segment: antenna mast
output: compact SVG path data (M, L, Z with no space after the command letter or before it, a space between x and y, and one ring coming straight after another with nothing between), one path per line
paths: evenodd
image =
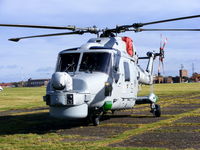
M194 63L192 63L192 76L194 73Z

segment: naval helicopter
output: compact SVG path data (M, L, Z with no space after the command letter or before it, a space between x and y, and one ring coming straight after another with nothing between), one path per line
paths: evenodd
M3 91L3 89L0 85L0 91Z
M147 52L146 57L139 57L135 47L130 37L123 37L117 36L121 33L131 31L135 32L150 31L200 31L200 29L145 29L141 27L145 26L175 21L200 17L200 15L194 15L196 16L191 16L155 21L144 23L135 23L128 25L123 25L112 28L106 28L100 29L95 26L84 28L68 25L70 26L43 26L39 25L5 24L0 24L3 27L18 27L29 28L52 29L69 30L72 32L67 32L48 34L30 36L8 39L12 41L17 42L23 39L42 37L66 35L71 35L76 34L80 35L88 33L97 35L96 37L88 40L89 41L81 46L63 50L58 54L58 57L55 71L52 76L46 88L46 94L43 98L46 103L49 107L50 116L58 118L71 119L77 119L88 118L95 126L100 124L100 119L105 113L109 111L113 112L117 110L131 109L138 104L150 104L150 112L156 117L161 117L161 108L157 103L158 97L153 93L151 93L147 96L138 97L139 85L144 84L149 85L153 85L153 68L155 59L163 60L164 56L164 49L161 47L159 52ZM142 59L147 59L148 63L146 69L140 68L139 61Z

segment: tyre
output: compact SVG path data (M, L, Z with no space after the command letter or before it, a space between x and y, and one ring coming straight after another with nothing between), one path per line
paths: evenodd
M157 104L155 104L155 110L154 108L153 113L154 117L160 117L161 115L161 110L159 105Z
M92 119L93 124L94 126L98 126L100 123L100 117L98 116L94 116Z

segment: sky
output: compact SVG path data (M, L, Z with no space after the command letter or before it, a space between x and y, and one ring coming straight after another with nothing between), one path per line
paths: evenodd
M142 0L138 1L132 0L115 0L78 0L74 1L58 0L0 0L0 24L22 24L43 25L62 26L75 25L79 27L87 27L95 25L100 28L112 28L118 25L149 22L166 19L200 14L200 0L194 0L186 1L180 0L173 0L173 2L168 0ZM22 40L19 42L12 42L7 40L10 38L41 34L47 34L51 33L62 32L62 30L37 29L17 28L0 27L0 82L7 82L24 81L30 78L34 79L43 78L50 78L55 69L57 56L60 51L68 48L77 47L88 41L91 38L95 37L95 35L86 34L84 35L74 35L28 39ZM120 36L128 36L132 38L135 46L136 46L139 56L144 56L149 51L158 51L160 44L160 35L169 39L165 50L164 73L167 76L177 76L182 63L183 67L188 70L191 76L192 70L192 62L194 65L194 71L200 73L200 46L200 32L142 32L138 33L131 32L127 32L119 35ZM145 28L199 28L200 18L196 18L174 22L146 26ZM154 69L156 74L158 66L156 61ZM143 67L145 65L141 62Z

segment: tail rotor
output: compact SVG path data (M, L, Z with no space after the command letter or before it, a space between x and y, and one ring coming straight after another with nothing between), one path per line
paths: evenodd
M163 73L164 75L164 55L165 51L164 50L166 45L168 41L168 40L166 37L164 40L161 33L160 49L159 56L159 61L158 72L158 76L162 75L161 74L160 72L162 67Z

